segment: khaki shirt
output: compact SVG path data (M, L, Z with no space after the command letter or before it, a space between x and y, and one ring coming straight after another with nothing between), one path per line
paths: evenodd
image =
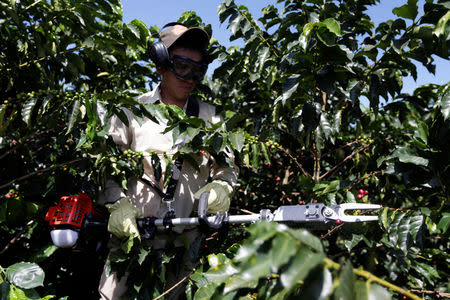
M132 114L129 110L125 110L129 123L128 127L116 116L111 117L109 133L117 144L123 148L142 152L144 156L144 178L159 186L164 192L163 183L165 166L164 153L171 157L178 149L173 144L172 132L162 133L166 128L166 124L158 124L147 118L140 124L134 119ZM197 157L198 169L192 166L190 162L184 161L174 197L174 206L176 217L189 217L194 209L194 193L210 181L216 179L225 180L234 187L237 181L238 172L236 167L220 166L216 163L213 157L206 153ZM168 209L166 204L152 187L135 178L129 178L128 183L128 188L125 192L117 183L111 180L107 182L102 202L113 202L123 197L129 197L134 205L146 216L150 214L154 215L158 218L163 218ZM207 124L221 122L221 117L216 115L215 106L199 101L199 118L203 119ZM159 156L163 173L161 180L156 182L150 159L150 151L155 151ZM153 91L144 94L136 98L144 103L162 103L158 85ZM181 228L176 232L182 232ZM231 152L229 156L233 159Z

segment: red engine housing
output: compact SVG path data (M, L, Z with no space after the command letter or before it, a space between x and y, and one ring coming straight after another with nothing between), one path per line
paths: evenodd
M65 196L61 197L59 202L57 206L53 206L49 208L48 212L46 213L45 220L48 221L51 226L71 225L76 227L81 228L84 216L88 213L100 214L94 210L92 200L87 194L81 193L76 196Z

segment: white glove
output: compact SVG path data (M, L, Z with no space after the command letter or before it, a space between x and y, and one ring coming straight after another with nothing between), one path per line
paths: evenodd
M123 198L114 203L106 205L107 208L110 213L108 224L108 231L110 232L119 238L127 238L133 235L140 240L140 236L139 231L137 227L136 218L139 218L143 216L142 212L137 209L131 202L129 198Z
M230 184L224 181L220 180L215 180L203 187L197 191L194 195L195 199L199 199L201 195L205 192L209 192L207 212L211 213L222 212L228 211L230 204L230 199L233 189Z

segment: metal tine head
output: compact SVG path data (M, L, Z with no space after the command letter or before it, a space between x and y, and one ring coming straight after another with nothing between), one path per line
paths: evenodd
M376 204L358 203L343 203L339 205L336 205L340 208L344 210L361 210L378 209L382 207L381 205Z
M338 215L340 220L344 222L360 222L377 221L379 216L352 215L346 215L345 212L347 210L368 210L379 209L383 206L377 204L355 203L344 203L336 206Z

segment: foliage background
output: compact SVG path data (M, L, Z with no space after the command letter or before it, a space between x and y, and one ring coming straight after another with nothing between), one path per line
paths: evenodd
M190 137L192 141L179 154L188 156L204 149L219 156L227 144L235 150L241 174L231 213L315 202L330 204L349 202L383 203L379 223L350 227L336 226L332 231L313 234L272 224L259 223L243 234L241 226L232 227L228 239L219 246L204 248L202 263L190 279L188 291L198 298L221 297L225 291L230 298L247 297L276 298L301 297L359 299L374 296L422 297L448 296L448 263L450 112L449 84L420 86L411 94L402 93L403 77L418 76L414 61L418 61L434 73L434 56L449 60L449 1L425 2L422 15L418 15L417 1L410 0L393 10L398 19L381 22L376 28L365 12L369 5L376 5L378 1L277 1L284 6L283 12L270 5L264 8L262 17L256 21L246 7L227 0L218 7L218 18L229 27L231 40L242 38L245 45L227 49L215 42L209 50L222 64L198 91L198 98L221 107L230 132L221 132L219 128L208 129L194 118L187 119L174 108L144 107L131 98L158 80L146 51L158 29L136 20L123 24L121 1L9 1L1 0L0 85L2 101L0 113L1 204L0 208L1 298L44 296L97 298L96 288L106 252L69 251L52 246L43 217L48 207L55 204L60 196L85 191L95 196L106 176L114 175L121 183L131 172L139 172L139 156L118 151L108 138L105 120L113 114L121 115L121 107L136 107L139 116L168 118L179 138ZM38 264L45 272L44 287L39 280L30 286L14 280L14 264L23 261ZM187 12L179 19L189 25L201 25L211 32L211 27L193 12ZM363 97L371 104L366 108L360 104Z

